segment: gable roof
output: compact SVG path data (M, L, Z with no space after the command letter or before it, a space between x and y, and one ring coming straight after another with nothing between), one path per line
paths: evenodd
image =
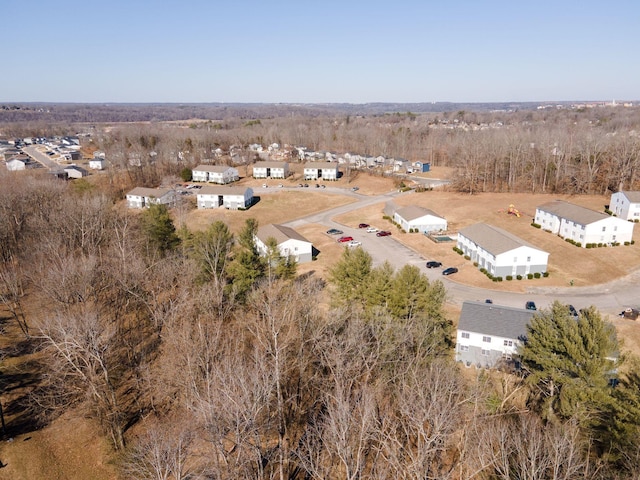
M127 195L131 195L147 197L152 197L159 198L163 196L167 193L171 191L171 189L163 188L155 188L137 187L127 193Z
M218 173L223 173L234 167L232 167L221 165L199 165L192 170L197 171L204 171Z
M485 303L465 301L463 304L458 324L458 330L484 334L513 339L517 339L525 336L527 332L526 327L535 313L534 311Z
M336 162L307 162L309 163L305 163L304 168L315 169L338 169L338 163Z
M394 212L405 220L409 221L428 215L430 215L438 218L445 219L431 210L420 206L411 205L399 208Z
M621 191L618 193L622 193L631 203L640 203L640 191Z
M248 187L237 186L217 185L206 185L197 191L196 195L237 195L244 196L247 192L249 189L253 195L253 190Z
M490 253L494 255L498 255L520 247L525 246L536 250L543 251L522 239L498 227L482 223L478 223L464 228L459 231L460 234L477 244Z
M287 162L281 161L283 162L277 161L261 161L254 164L252 168L283 168L286 166Z
M310 243L307 239L290 227L277 224L269 224L258 228L256 236L264 243L266 243L267 239L271 237L276 239L278 246L288 240L293 239L305 242Z
M581 225L585 225L599 221L606 218L613 218L603 212L599 212L561 200L556 200L541 205L537 207L538 210L551 213L557 216Z

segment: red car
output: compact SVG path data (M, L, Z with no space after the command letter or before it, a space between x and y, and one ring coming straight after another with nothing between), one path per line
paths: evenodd
M337 241L338 242L342 243L349 242L354 240L352 236L345 236L338 238Z
M360 223L358 227L359 228L367 228L371 225L364 223Z
M387 231L380 231L375 234L379 237L390 236L391 234L391 232Z

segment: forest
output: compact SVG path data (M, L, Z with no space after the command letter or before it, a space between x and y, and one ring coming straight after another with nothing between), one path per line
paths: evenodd
M63 183L41 171L0 173L0 322L3 334L0 400L4 437L25 434L49 425L68 413L95 421L110 447L112 462L119 478L146 479L588 479L631 479L640 476L640 372L637 358L623 351L612 327L595 309L585 309L576 321L560 302L536 314L521 352L522 370L505 372L467 369L453 361L455 321L446 312L446 291L441 281L430 281L415 267L376 266L362 248L346 249L326 277L297 273L295 262L280 256L274 244L266 257L258 255L253 238L260 221L249 216L239 232L217 220L201 231L190 231L163 205L134 213L122 207L123 194L134 186L153 186L178 180L182 171L204 161L232 162L228 154L216 159L214 151L239 149L245 167L256 161L250 143L305 146L311 149L426 160L455 171L451 188L467 193L512 191L587 194L638 188L640 109L603 109L501 112L469 111L367 115L278 116L256 119L234 117L168 122L122 123L45 123L40 120L0 123L1 139L81 133L85 155L104 150L111 166L100 178Z

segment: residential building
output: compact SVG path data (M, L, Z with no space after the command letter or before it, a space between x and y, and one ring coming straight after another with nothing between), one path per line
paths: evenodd
M175 190L164 188L153 188L137 187L126 194L127 204L129 208L143 208L148 207L152 204L158 204L173 205L175 202Z
M510 361L516 356L518 347L526 340L527 328L535 312L531 310L521 309L485 303L465 301L462 306L457 329L456 342L456 360L462 362L468 366L475 366L485 368L492 368L501 362Z
M640 191L620 191L612 194L609 206L609 210L613 212L613 214L622 219L633 221L640 221Z
M227 184L239 180L239 174L237 169L233 167L218 165L200 165L192 170L192 180L196 182L204 182L222 184Z
M286 162L268 161L264 161L253 164L253 178L263 178L284 179L289 176L289 164Z
M259 228L255 237L256 248L261 255L266 255L268 250L267 245L269 238L274 238L276 242L281 255L287 257L291 257L298 263L302 263L312 261L313 253L313 245L304 237L290 227L276 224L269 224Z
M226 208L232 210L250 207L253 202L253 190L247 187L233 186L212 186L207 185L198 190L196 195L197 199L197 208L201 209L220 208Z
M78 179L83 177L88 176L88 171L83 168L76 165L68 165L70 166L66 166L63 170L67 173L67 177L69 178Z
M393 217L394 222L400 225L402 229L408 232L413 229L423 233L443 231L447 229L447 220L429 209L418 206L408 206L399 208L394 212Z
M325 180L337 180L339 175L338 162L309 162L304 165L304 180L316 180L320 179Z
M105 158L99 157L95 157L89 160L89 168L95 170L102 170L106 167L106 162Z
M534 222L539 225L545 230L558 235L563 238L572 240L584 248L589 244L608 244L629 242L632 240L634 223L607 214L603 212L599 212L560 200L556 200L537 207Z
M458 232L457 247L461 249L464 255L469 256L472 261L495 277L501 277L543 273L547 271L549 253L539 249L518 237L498 227L482 223L478 223L464 228Z
M22 159L16 158L14 158L6 162L6 166L7 170L12 171L21 171L26 169L27 167L27 161Z

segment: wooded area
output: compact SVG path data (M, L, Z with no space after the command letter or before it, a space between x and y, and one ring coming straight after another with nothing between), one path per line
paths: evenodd
M634 358L610 359L620 350L615 334L597 311L587 310L576 321L562 304L540 313L529 332L530 342L522 353L523 371L514 375L464 368L453 361L453 321L444 311L446 292L441 281L430 282L416 267L375 266L362 248L346 249L327 278L296 274L296 265L272 249L266 258L259 256L252 239L259 222L249 217L241 231L232 233L223 222L214 222L204 231L188 231L161 205L136 213L119 207L124 193L133 186L154 186L213 156L213 150L240 146L248 166L255 158L248 144L304 145L314 149L402 157L457 169L453 188L466 192L508 191L589 193L638 188L640 110L619 108L578 111L471 112L303 118L283 116L248 123L238 118L174 124L73 125L74 131L91 131L83 141L84 152L103 150L113 166L97 181L62 182L42 172L0 176L0 309L4 336L11 339L3 360L21 358L31 386L19 396L4 387L0 401L16 420L6 426L9 435L26 433L72 411L96 420L111 443L121 478L427 479L631 479L640 476L640 372ZM3 123L5 137L35 136L72 127ZM615 386L607 378L613 367L619 370Z

